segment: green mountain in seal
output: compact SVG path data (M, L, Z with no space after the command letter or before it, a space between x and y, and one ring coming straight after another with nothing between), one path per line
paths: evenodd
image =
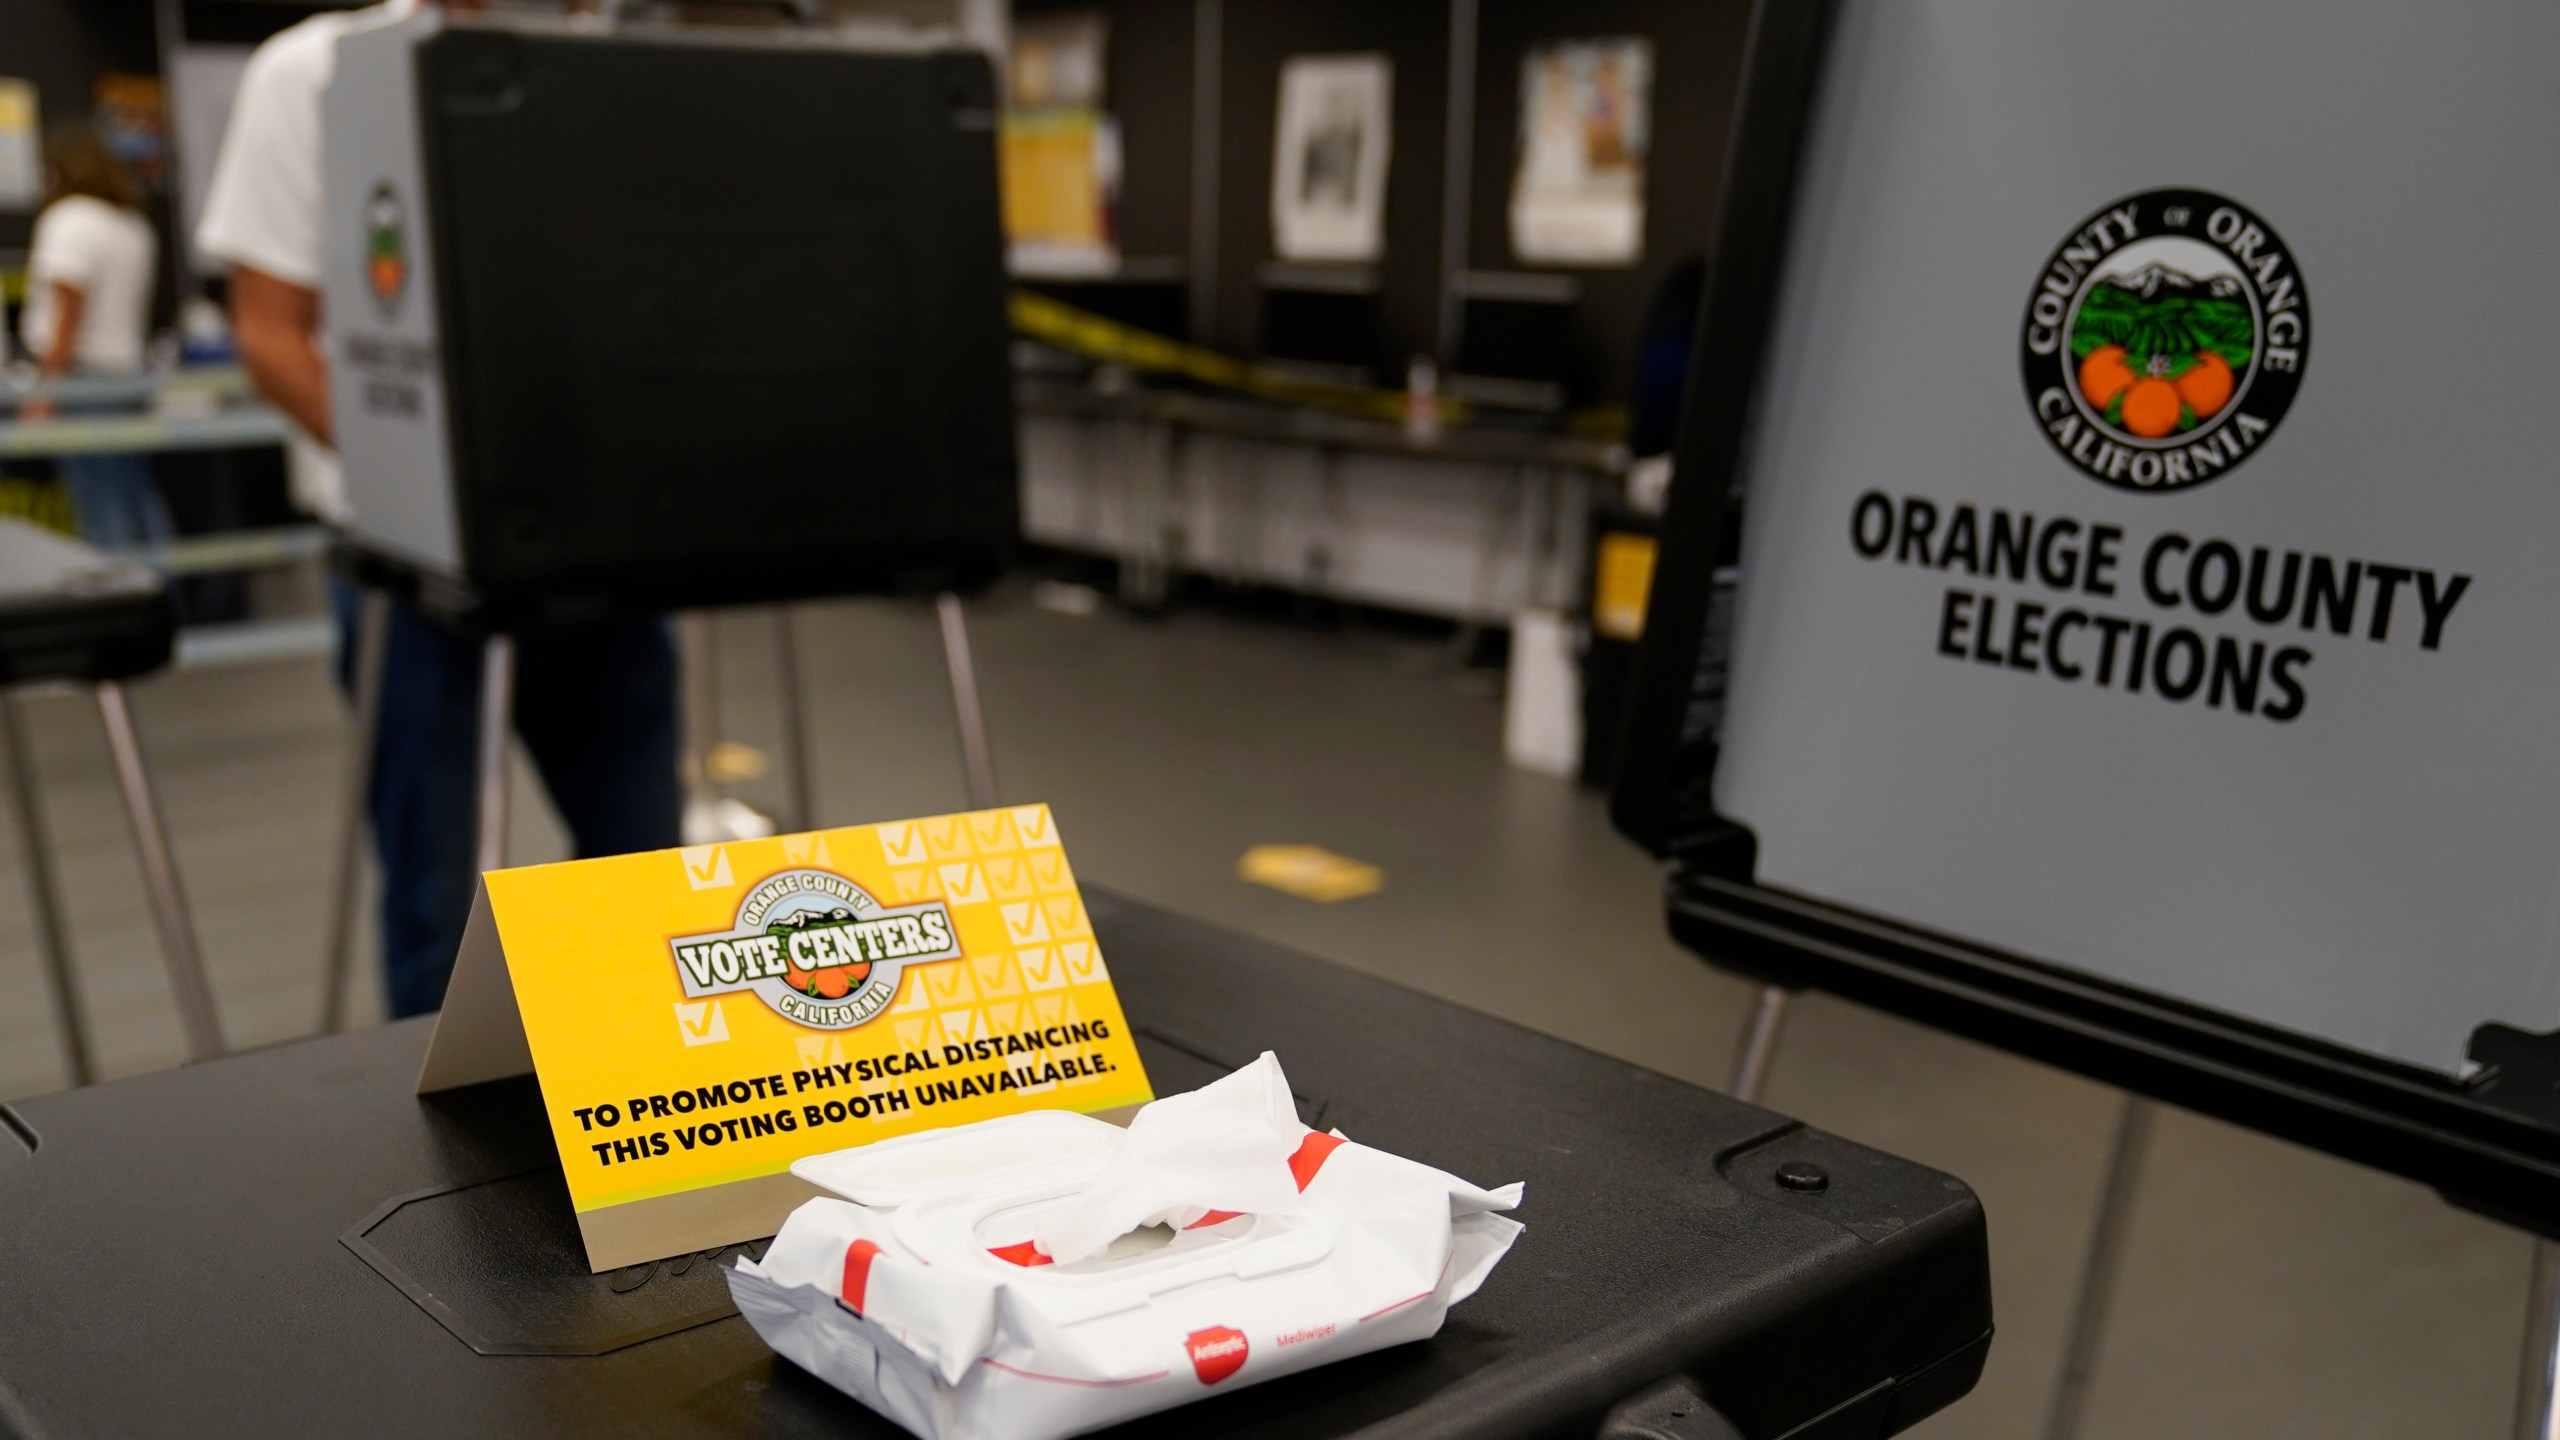
M2102 276L2083 298L2071 334L2071 352L2077 360L2106 345L2120 346L2127 352L2126 363L2138 374L2159 373L2173 378L2194 364L2200 351L2218 353L2238 374L2246 371L2254 352L2254 321L2237 279L2226 275L2207 282L2155 263L2134 274Z

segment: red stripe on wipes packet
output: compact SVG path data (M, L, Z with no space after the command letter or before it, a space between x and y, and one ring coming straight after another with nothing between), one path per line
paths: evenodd
M857 1239L846 1250L840 1294L843 1300L857 1312L863 1311L869 1271L873 1260L881 1253L881 1247L869 1239Z
M988 1254L1017 1266L1030 1267L1054 1264L1052 1257L1038 1250L1034 1242L1027 1240L1013 1245L989 1248Z
M1302 1192L1307 1189L1333 1151L1345 1142L1341 1137L1311 1130L1288 1162L1298 1189Z
M1210 1227L1239 1217L1243 1212L1212 1210L1205 1213L1198 1219L1183 1228L1189 1230Z

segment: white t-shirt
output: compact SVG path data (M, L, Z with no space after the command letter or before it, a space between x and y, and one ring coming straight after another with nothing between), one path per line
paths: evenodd
M363 10L318 13L278 33L256 49L242 75L195 239L199 248L216 257L316 291L322 286L324 259L320 106L334 69L336 41L350 31L411 12L417 0L393 0ZM294 498L322 518L343 522L348 516L342 475L334 452L298 431L290 448Z
M44 209L34 226L28 264L29 292L20 330L25 345L40 359L50 353L57 336L55 285L67 285L82 292L83 306L71 356L74 367L90 372L129 373L143 369L158 244L151 225L140 213L87 195L68 195Z

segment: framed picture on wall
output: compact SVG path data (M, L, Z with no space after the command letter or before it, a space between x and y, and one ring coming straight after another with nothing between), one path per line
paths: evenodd
M1375 262L1383 255L1383 213L1391 137L1392 61L1382 53L1294 56L1283 65L1280 79L1273 173L1272 212L1275 254L1284 260L1359 263Z
M1532 48L1523 60L1519 158L1510 205L1511 245L1523 263L1613 267L1637 264L1643 253L1646 157L1649 145L1652 45L1640 36L1551 42Z

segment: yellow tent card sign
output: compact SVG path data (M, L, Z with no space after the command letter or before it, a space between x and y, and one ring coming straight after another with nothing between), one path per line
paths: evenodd
M812 1190L787 1172L794 1158L1033 1108L1115 1111L1153 1098L1049 810L1032 806L490 872L484 876L419 1086L421 1094L531 1072L536 1074L592 1268L600 1270L769 1235Z

